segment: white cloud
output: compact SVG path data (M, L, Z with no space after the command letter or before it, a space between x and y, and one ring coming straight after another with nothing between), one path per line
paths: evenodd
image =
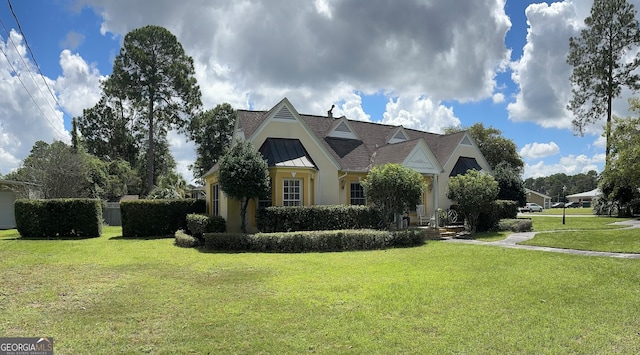
M554 155L559 153L560 149L558 145L554 142L546 143L539 143L536 142L527 144L521 149L519 153L523 158L528 159L537 159L546 157Z
M410 99L400 97L395 100L391 98L386 106L386 111L383 115L383 123L394 125L401 125L405 127L436 133L442 133L446 127L455 126L459 126L461 122L454 114L453 109L437 103L434 103L431 99L422 97L417 97Z
M577 35L579 30L579 24L582 20L577 18L576 10L573 3L565 1L550 4L542 3L529 5L525 11L529 26L526 44L521 58L511 64L512 74L512 80L519 86L520 90L516 96L516 101L508 105L509 116L512 121L530 121L535 122L543 127L570 128L572 116L566 108L571 94L569 79L571 68L566 62L568 50L569 37Z
M606 147L606 137L602 135L600 135L594 140L593 145L593 146L598 148L605 149Z
M63 74L56 79L55 87L59 93L59 101L66 112L73 116L78 116L82 114L83 109L91 107L98 102L102 93L100 83L105 77L100 75L97 69L89 66L79 54L73 54L68 50L63 50L60 54L60 64Z
M569 37L578 36L584 25L584 20L590 13L592 1L575 1L565 0L550 3L529 4L525 12L529 27L522 57L511 63L512 79L519 87L515 102L508 104L509 119L516 122L534 122L545 128L552 128L572 129L573 114L566 107L571 98L571 87L569 79L573 68L566 63L569 47ZM614 101L614 113L623 116L628 114L627 99L633 95L628 89L624 88L620 97ZM600 135L603 131L603 125L597 123L586 127L585 134ZM637 10L640 6L640 0L631 0Z
M20 161L28 155L34 143L39 140L50 142L54 140L70 141L69 133L64 129L63 114L56 106L54 99L49 90L55 84L48 78L40 76L35 67L29 60L22 37L16 32L12 30L8 39L0 41L0 46L9 59L0 60L0 173L5 174L17 168Z
M505 101L505 97L503 93L495 93L492 97L492 102L496 104L501 103Z
M561 158L557 163L551 164L547 164L543 161L540 161L534 164L525 164L523 179L532 178L549 176L554 174L563 173L567 175L575 175L581 173L586 173L592 170L601 171L605 160L605 154L597 154L591 157L582 154L580 155L569 155Z
M184 3L169 1L145 1L127 2L104 0L88 0L104 20L101 26L101 32L122 35L135 28L150 24L162 25L174 33L190 55L201 65L225 68L227 77L244 100L248 98L251 105L262 106L262 96L275 92L293 90L307 91L312 102L339 83L348 83L363 92L392 91L398 96L426 96L436 100L480 100L491 96L494 90L496 73L508 59L509 53L503 42L511 23L504 11L504 0L478 0L426 2L410 1L395 3L381 1L369 2L365 5L349 2L325 0L307 1L268 1L236 2L203 0ZM213 85L214 80L200 85Z

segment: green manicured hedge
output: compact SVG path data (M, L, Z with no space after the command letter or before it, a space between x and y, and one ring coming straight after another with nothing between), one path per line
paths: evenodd
M532 231L533 227L532 224L533 224L531 219L500 219L498 226L498 231L502 231L523 232Z
M51 239L100 237L102 230L102 202L97 199L64 199L32 200L20 199L15 201L15 214L17 229L23 238L44 238Z
M517 218L517 201L507 200L495 200L488 210L482 211L479 217L477 229L477 232L493 231L498 229L498 224L501 219L513 219Z
M175 239L174 244L177 246L186 248L190 248L195 247L200 245L200 241L196 238L195 237L185 233L183 230L179 230L175 232Z
M424 243L427 237L424 230L407 230L392 232L377 230L327 230L323 231L309 231L248 234L218 233L204 233L205 249L216 251L240 251L263 252L295 253L310 252L323 252L384 249L394 247L407 247L420 245Z
M157 237L168 236L172 237L177 230L187 228L186 223L186 215L194 213L204 213L206 210L206 202L202 200L190 199L168 200L157 199L159 200L135 200L121 201L120 205L122 222L122 229L123 237L132 237L136 238L147 237Z
M186 216L187 226L187 230L189 234L196 236L200 236L205 233L224 233L226 230L226 221L220 216L211 216L200 214L189 214Z
M382 216L379 210L373 207L367 206L343 205L317 205L315 206L277 207L268 207L263 209L259 209L257 215L257 223L258 229L262 232L316 231L323 230L364 229L378 229L382 220Z

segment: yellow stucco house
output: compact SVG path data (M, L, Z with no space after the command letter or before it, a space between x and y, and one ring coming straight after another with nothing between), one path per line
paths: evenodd
M427 188L422 199L427 215L433 216L437 208L447 208L452 204L446 197L448 178L471 169L490 171L489 165L472 138L465 132L443 135L378 123L350 120L345 117L333 117L330 110L326 116L300 114L285 97L269 111L237 110L234 139L248 140L258 149L268 163L272 188L271 199L251 202L247 212L247 230L254 233L257 229L255 219L257 208L265 206L297 206L343 204L365 204L366 200L360 183L372 166L395 162L414 169L423 175ZM226 197L217 182L217 164L205 176L208 214L221 216L226 219L228 231L240 231L240 202ZM412 224L416 220L413 213Z

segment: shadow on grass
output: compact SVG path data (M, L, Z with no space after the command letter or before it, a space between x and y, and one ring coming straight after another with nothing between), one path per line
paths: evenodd
M167 235L165 236L159 236L139 237L130 237L118 236L110 237L109 240L123 240L127 241L142 240L149 240L168 239L172 239L175 237L172 235Z
M74 236L52 237L31 237L15 236L17 237L1 238L0 239L1 240L16 240L35 241L50 240L48 241L63 240L67 241L70 240L86 240L90 239L99 238L99 237L92 236L82 237Z

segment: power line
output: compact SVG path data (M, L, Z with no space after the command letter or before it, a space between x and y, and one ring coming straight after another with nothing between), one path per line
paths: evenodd
M14 11L10 0L7 0L9 8L14 18L21 35L22 35L25 45L34 63L36 68L40 74L50 94L53 98L56 105L60 108L64 116L64 111L58 101L52 90L48 84L36 59L27 40L27 38L23 31L19 21Z
M40 93L43 97L46 96L43 92L41 87L37 82L30 69L29 71L29 65L25 61L20 52L17 46L6 27L1 18L0 23L7 34L9 40L13 46L25 69L30 76ZM46 103L54 114L56 113L54 107L52 107L50 101L45 99ZM46 80L45 83L46 85ZM54 99L55 101L55 96Z
M8 56L4 50L2 46L0 46L0 50L3 54L10 66L13 72L15 72L18 79L27 93L30 98L47 121L51 127L55 129L62 137L63 137L67 136L61 132L48 118L39 105L35 100L20 77L17 73L18 73L11 62Z
M63 123L65 115L70 121L71 119L65 112L47 81L33 53L13 8L10 0L8 0L8 5L22 37L26 47L34 63L36 68L49 92L50 95L53 99L55 104L63 115ZM35 100L20 77L17 70L13 66L7 54L2 50L3 54L25 90L38 109L40 111L51 127L55 129L63 138L67 136L57 128L49 119L42 109ZM25 62L10 34L0 18L0 22L9 40L12 44L24 66L26 71L28 72L42 96L46 96L42 91L41 86L37 84L36 80L28 66ZM50 101L45 99L46 103L55 115L56 112L55 108L51 106Z

